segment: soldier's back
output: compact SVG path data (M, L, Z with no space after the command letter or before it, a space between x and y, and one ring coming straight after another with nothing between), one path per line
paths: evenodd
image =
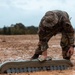
M64 17L69 18L69 16L67 12L65 11L57 10L53 10L54 14L55 12L59 18L62 16L66 16Z

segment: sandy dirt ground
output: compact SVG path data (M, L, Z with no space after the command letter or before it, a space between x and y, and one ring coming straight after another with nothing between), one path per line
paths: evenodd
M2 35L0 35L0 64L6 61L22 60L29 60L29 58L32 58L30 57L34 54L36 47L37 49L37 45L39 40L38 39L38 35L13 35L9 36L8 34L8 36ZM53 58L58 59L62 58L62 51L60 45L60 43L61 35L55 35L57 36L53 36L49 42L48 41L49 47L47 51L48 51L48 56L51 56ZM1 75L75 75L75 51L74 49L74 53L72 57L71 58L72 63L74 64L73 68L69 69L70 70L60 71L44 71L40 72L26 73L20 73L16 74L18 73L14 74L0 74Z

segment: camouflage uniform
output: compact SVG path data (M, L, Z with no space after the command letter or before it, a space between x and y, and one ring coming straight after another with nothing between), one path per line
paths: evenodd
M58 10L53 10L55 11L48 11L41 20L38 31L39 39L38 48L37 48L33 57L34 58L38 58L39 55L42 54L43 51L47 50L48 46L48 42L51 38L53 36L59 33L63 34L62 35L61 41L60 44L62 48L62 52L63 58L68 59L70 59L70 57L67 57L66 54L70 47L71 46L75 45L74 44L74 30L69 19L69 14L68 16L67 12Z

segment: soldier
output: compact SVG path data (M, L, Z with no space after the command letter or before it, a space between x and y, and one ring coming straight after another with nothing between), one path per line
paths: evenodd
M62 50L62 55L64 59L70 60L70 59L74 52L74 47L73 49L74 41L74 30L71 24L68 13L64 11L56 10L52 10L54 11L50 11L46 12L46 13L42 19L41 20L38 31L39 39L38 47L35 52L35 53L32 57L31 59L36 59L40 56L38 55L42 55L44 59L43 59L44 61L47 57L47 54L48 42L51 38L53 36L59 33L63 34L62 35L61 42L60 43Z

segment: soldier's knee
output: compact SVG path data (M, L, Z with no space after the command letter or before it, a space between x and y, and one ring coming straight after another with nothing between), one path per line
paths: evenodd
M37 54L43 54L41 53L45 51L46 49L47 51L48 46L47 42L39 42L38 45L38 47L35 52Z

